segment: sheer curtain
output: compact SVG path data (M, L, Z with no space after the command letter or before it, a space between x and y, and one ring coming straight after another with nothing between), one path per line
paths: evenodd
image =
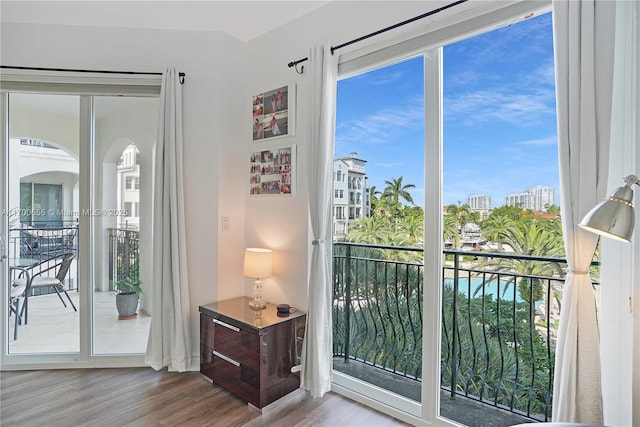
M606 195L610 139L615 2L589 0L579 1L558 0L553 2L553 19L555 52L561 209L568 270L563 296L555 363L553 421L603 423L598 323L595 298L588 269L597 245L597 236L579 228L578 224L586 213Z
M640 353L640 274L640 240L638 230L640 220L639 197L636 189L636 230L630 244L608 239L601 240L601 276L603 284L601 296L601 344L604 424L614 426L640 425ZM640 173L640 2L620 1L616 3L616 32L613 86L609 183L610 192L622 184L622 176ZM615 348L615 363L606 363L612 353Z
M159 120L155 151L153 197L153 261L151 291L151 309L152 317L145 363L158 370L164 367L183 372L189 368L191 361L190 308L187 273L183 189L182 95L182 87L179 81L179 76L175 68L168 68L163 74L160 101Z
M311 260L308 287L308 309L306 330L302 353L301 387L309 391L313 397L321 397L331 389L332 373L332 280L331 276L332 266L332 238L330 225L332 216L332 186L337 70L338 56L331 53L330 44L325 46L312 48L309 57L309 113L310 123L308 160L309 204L309 213L311 230L313 234Z

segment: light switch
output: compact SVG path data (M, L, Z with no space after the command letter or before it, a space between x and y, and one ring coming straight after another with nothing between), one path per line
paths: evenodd
M229 217L222 217L222 231L228 231L229 229Z

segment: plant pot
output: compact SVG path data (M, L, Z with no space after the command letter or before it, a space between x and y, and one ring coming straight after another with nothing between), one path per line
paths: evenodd
M124 292L116 294L116 307L118 311L118 318L121 320L133 319L137 316L136 312L138 304L139 298L138 293L134 292Z

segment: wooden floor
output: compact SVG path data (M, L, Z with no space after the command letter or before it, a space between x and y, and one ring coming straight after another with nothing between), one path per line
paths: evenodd
M183 426L317 426L405 426L406 424L336 394L328 393L321 399L314 399L305 393L299 393L284 403L262 414L248 407L247 404L219 387L208 382L197 372L179 373L163 371L156 372L150 368L115 368L111 369L79 369L0 372L0 426Z

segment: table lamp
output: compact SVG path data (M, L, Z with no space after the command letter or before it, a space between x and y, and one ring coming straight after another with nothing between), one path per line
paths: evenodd
M580 223L580 227L595 233L618 240L629 242L634 228L634 222L633 191L631 187L635 184L640 186L640 181L635 175L631 175L624 178L626 185L617 189L611 195L588 212Z
M245 251L243 271L244 276L255 278L255 292L254 299L249 302L249 307L254 310L261 310L266 308L266 303L262 298L262 284L261 279L270 276L272 271L272 252L270 249L256 248L247 248Z

